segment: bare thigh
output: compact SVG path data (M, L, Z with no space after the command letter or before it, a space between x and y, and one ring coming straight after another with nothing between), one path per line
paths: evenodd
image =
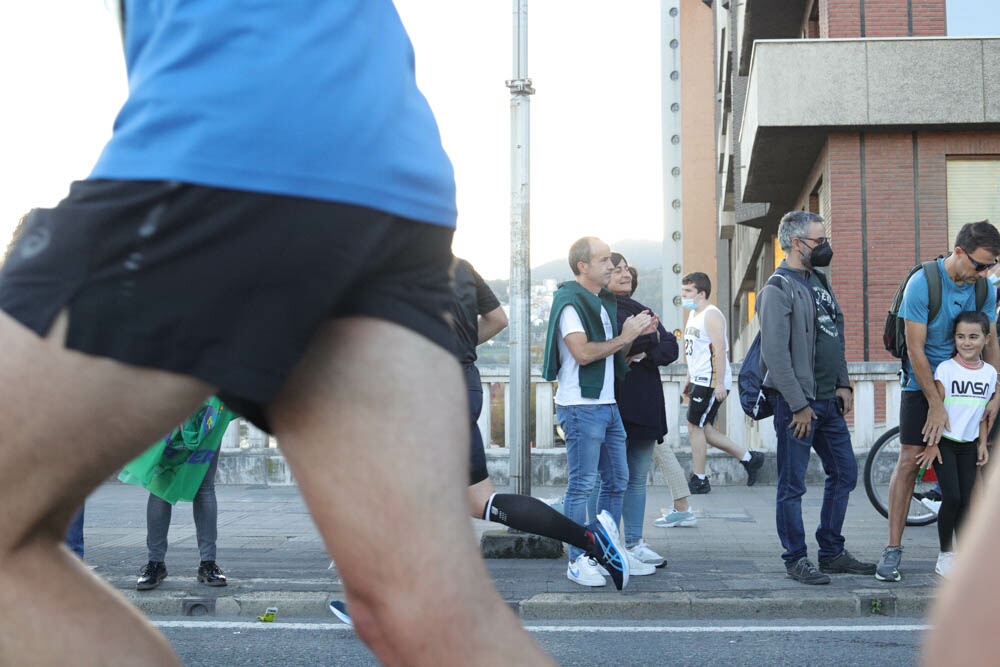
M0 552L38 533L49 533L59 541L70 519L88 493L124 463L150 445L189 415L212 390L200 381L161 371L142 369L68 350L62 346L66 328L65 312L58 317L46 339L42 339L0 311L0 385L5 388L0 414L0 483L5 510L0 515Z
M467 511L468 406L459 366L450 353L408 330L381 320L360 317L337 320L322 328L267 414L305 499L344 580L357 630L385 664L476 664L476 658L498 660L498 664L527 664L545 659L493 589L477 550Z

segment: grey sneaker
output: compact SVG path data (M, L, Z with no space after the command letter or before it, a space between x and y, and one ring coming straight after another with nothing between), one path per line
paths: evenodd
M831 574L840 574L871 575L876 573L876 563L860 562L845 549L832 558L819 560L819 568L821 572Z
M829 584L831 580L829 576L818 571L816 568L807 558L803 557L796 561L792 565L786 566L788 578L789 577L801 583L809 585L816 585Z
M740 462L747 472L747 486L754 486L757 480L758 473L765 461L765 454L759 451L750 450L751 461Z
M874 576L878 581L899 582L902 578L899 567L903 550L903 546L886 546L876 567Z

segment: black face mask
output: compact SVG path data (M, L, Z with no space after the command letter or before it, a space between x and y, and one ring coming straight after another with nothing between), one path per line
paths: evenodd
M833 257L833 249L828 241L815 247L811 251L808 262L811 267L828 267Z

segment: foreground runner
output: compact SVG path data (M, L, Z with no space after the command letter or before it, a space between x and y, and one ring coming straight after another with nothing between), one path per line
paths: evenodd
M0 386L5 387L0 430L0 664L175 665L177 660L163 636L60 545L68 523L90 490L184 418L212 393L277 436L314 519L340 569L358 633L385 665L551 664L493 588L479 557L465 513L466 400L448 326L450 245L455 220L454 179L430 110L415 84L412 48L389 0L345 0L335 3L136 2L124 1L124 42L130 89L112 135L89 179L75 184L58 208L32 212L0 275ZM384 550L384 538L408 525L406 548Z

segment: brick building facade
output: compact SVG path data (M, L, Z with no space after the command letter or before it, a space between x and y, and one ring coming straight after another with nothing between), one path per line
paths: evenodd
M999 223L1000 185L1000 85L991 74L1000 68L1000 39L948 39L945 0L747 0L743 3L715 1L719 226L729 228L732 290L725 296L730 316L735 360L740 358L757 328L753 313L756 291L782 257L775 236L781 215L791 209L810 209L828 218L835 255L831 268L835 289L847 316L847 355L850 362L891 360L882 347L881 332L886 309L900 280L914 263L949 251L959 224L989 217Z

